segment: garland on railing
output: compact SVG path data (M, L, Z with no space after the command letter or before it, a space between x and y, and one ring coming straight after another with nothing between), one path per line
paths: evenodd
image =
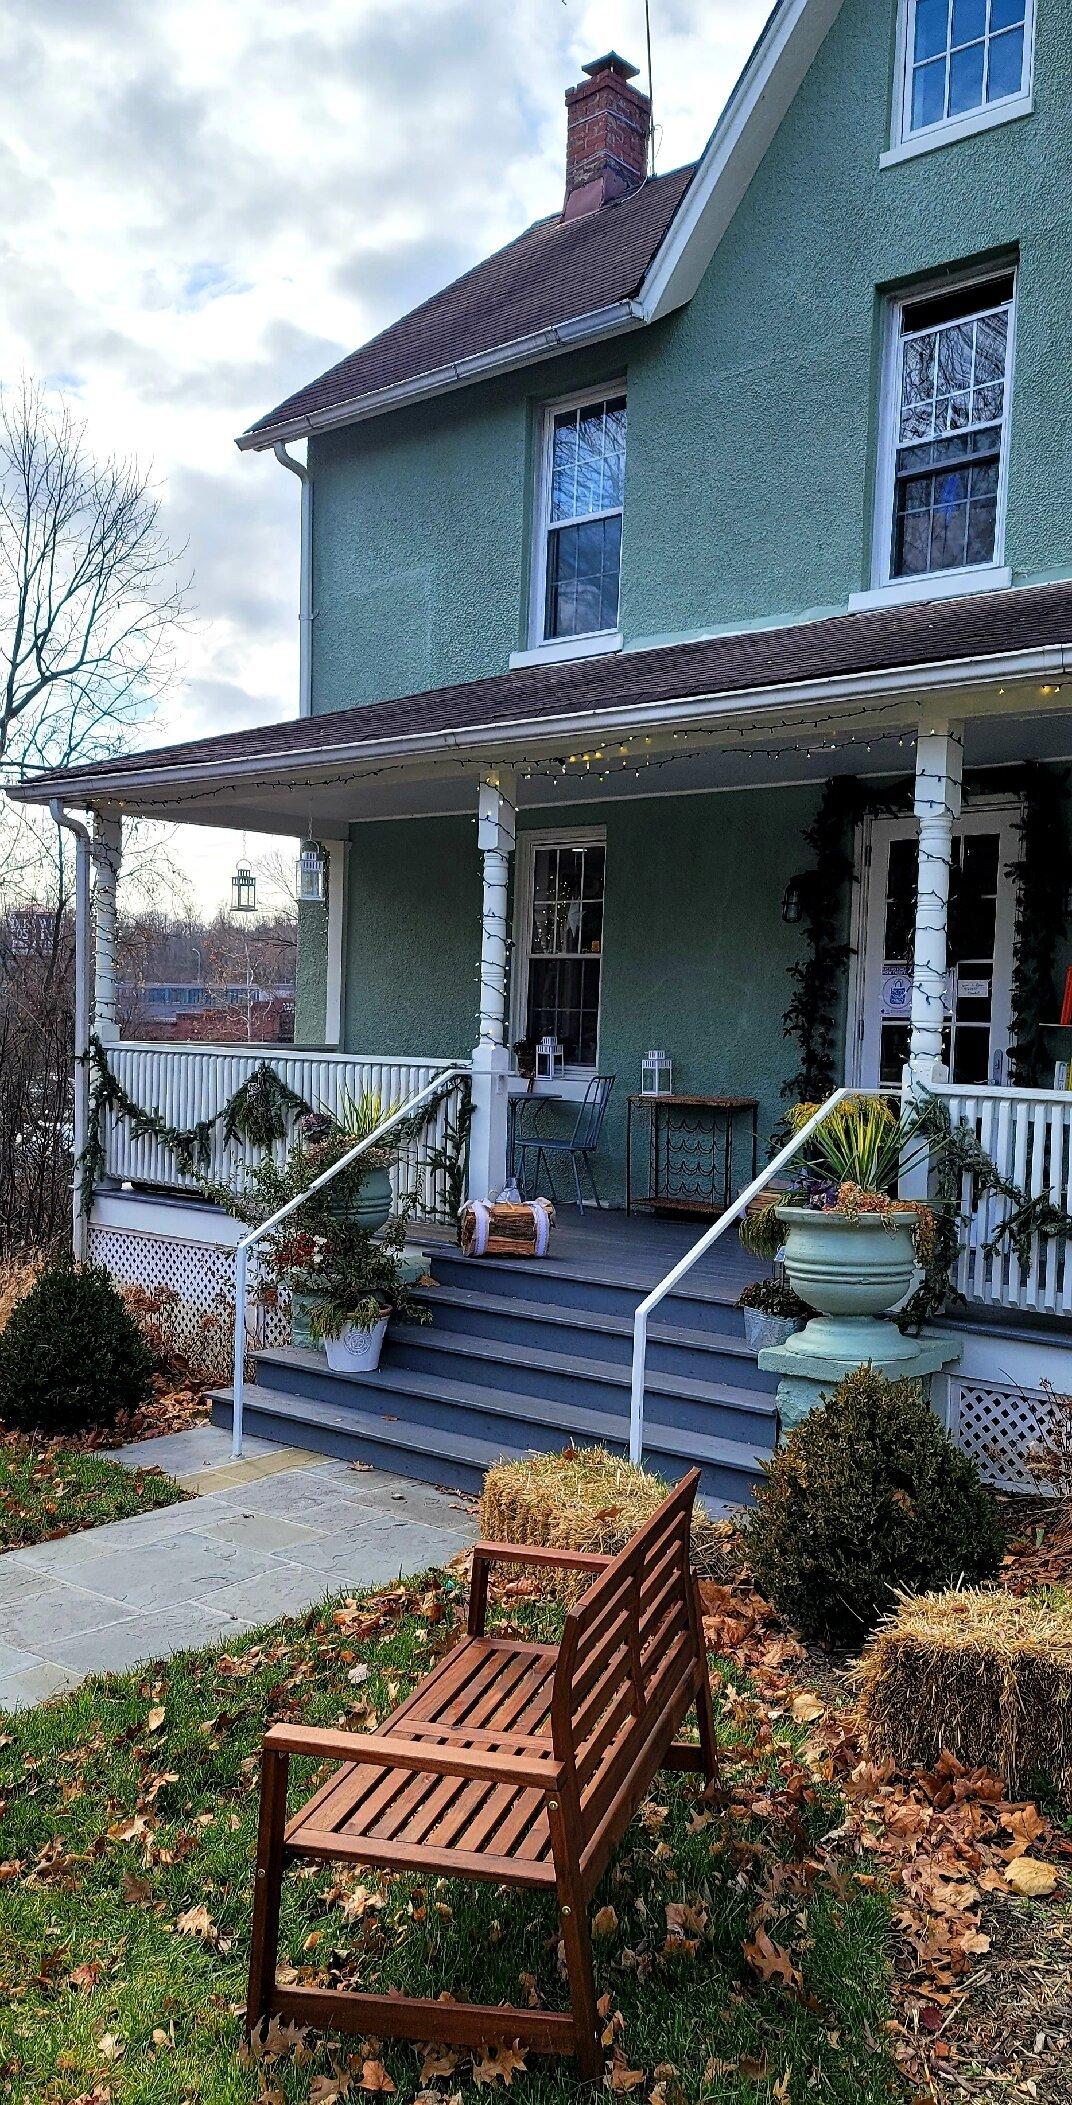
M170 1150L183 1174L200 1182L209 1161L212 1133L221 1122L225 1146L237 1139L264 1150L286 1137L291 1118L311 1107L265 1060L252 1072L214 1114L186 1128L169 1123L159 1112L137 1103L111 1069L104 1044L95 1034L91 1039L89 1057L92 1074L86 1144L80 1158L82 1201L88 1211L94 1186L106 1169L103 1127L106 1114L126 1118L134 1141L150 1137Z
M207 1177L213 1130L220 1124L225 1147L237 1139L263 1152L287 1137L291 1120L312 1107L264 1060L213 1115L185 1129L168 1123L159 1112L136 1103L112 1069L103 1042L94 1034L88 1056L92 1072L86 1144L79 1161L84 1209L88 1212L96 1183L105 1172L104 1119L109 1113L127 1120L133 1140L152 1138L170 1150L180 1169L213 1201L225 1205L230 1189ZM433 1178L441 1172L448 1188L443 1206L433 1216L453 1225L462 1201L469 1132L472 1120L472 1090L468 1075L444 1082L442 1089L397 1129L397 1144L404 1148L419 1141L445 1097L458 1089L458 1115L448 1123L442 1145L429 1152L426 1168Z
M1035 1237L1068 1241L1072 1236L1072 1216L1043 1193L1031 1194L1000 1171L970 1124L963 1120L953 1125L946 1102L930 1095L919 1108L919 1132L931 1149L931 1203L935 1225L934 1239L922 1282L897 1319L902 1330L918 1335L928 1320L968 1304L956 1281L963 1233L971 1214L991 1195L1006 1201L1007 1209L982 1248L988 1258L1010 1247L1023 1267L1029 1263L1031 1244ZM971 1178L971 1208L966 1215L962 1210L964 1177Z
M827 780L814 818L803 835L813 857L812 867L799 878L804 936L803 956L788 969L793 991L783 1019L784 1036L797 1042L798 1067L781 1092L789 1102L821 1102L836 1086L840 1073L838 1019L851 943L842 935L853 874L852 832L865 817L911 810L912 784L907 780L876 791L847 776ZM1066 901L1072 876L1068 826L1069 773L1026 762L1015 768L977 772L965 780L965 795L1006 793L1021 799L1020 855L1007 874L1019 884L1020 900L1014 951L1010 1061L1021 1086L1045 1086L1049 1066L1045 1029L1056 1013L1055 975L1058 947L1067 928Z

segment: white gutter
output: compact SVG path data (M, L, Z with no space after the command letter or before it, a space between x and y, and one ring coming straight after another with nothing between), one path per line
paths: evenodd
M622 733L731 723L780 706L802 708L867 700L879 696L912 698L929 692L991 685L999 681L1062 677L1072 670L1072 642L1003 656L946 661L726 693L715 690L698 697L645 703L583 714L566 709L554 716L508 719L375 739L350 738L334 744L200 762L189 758L141 771L81 778L65 791L75 803L103 795L120 802L128 792L219 779L237 781L260 775L347 764L366 756L371 762L386 753L408 759L449 750L457 753L501 750L505 741L545 743L568 732L570 740L606 740ZM31 780L7 791L15 800L42 803L58 795L57 779L45 777L38 791Z
M300 519L299 663L299 717L311 716L312 711L312 513L313 483L308 467L289 453L283 441L276 440L273 449L276 459L299 479L301 486Z
M235 440L239 450L264 450L277 444L378 417L387 411L434 396L525 366L594 340L602 340L641 326L646 317L638 301L624 300L540 330L505 345L476 353L409 379L264 429L251 429Z

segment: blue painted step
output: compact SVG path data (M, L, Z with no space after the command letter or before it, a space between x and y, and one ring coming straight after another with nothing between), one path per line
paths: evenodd
M636 1308L652 1287L651 1277L620 1263L604 1270L593 1263L576 1264L549 1257L539 1261L465 1258L457 1248L443 1245L426 1250L430 1276L443 1287L504 1295L517 1304L544 1303L632 1320ZM660 1306L659 1319L669 1325L742 1339L743 1323L735 1298L750 1274L742 1270L691 1292L686 1282Z
M335 1376L318 1355L285 1348L259 1357L260 1382L246 1387L244 1424L249 1435L281 1440L327 1453L366 1460L426 1481L479 1490L484 1470L496 1461L577 1442L600 1443L624 1454L628 1445L628 1419L577 1406L567 1413L495 1391L435 1380L423 1386L418 1377L384 1367L373 1377ZM713 1508L748 1501L774 1430L757 1424L757 1441L724 1439L652 1423L647 1426L645 1462L672 1482L694 1463L700 1467L703 1493ZM213 1422L230 1425L231 1393L228 1389L213 1395Z

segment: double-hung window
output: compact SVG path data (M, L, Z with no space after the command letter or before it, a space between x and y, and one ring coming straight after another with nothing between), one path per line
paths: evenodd
M901 44L903 56L894 121L894 142L941 143L942 136L953 136L1021 112L1030 95L1035 0L902 0Z
M571 835L556 840L538 839L531 844L531 893L523 908L522 957L525 974L523 1035L536 1042L549 1035L561 1044L566 1068L594 1069L597 1064L604 906L605 846L602 838Z
M955 290L899 303L892 311L886 430L877 527L878 582L916 579L1001 564L1004 492L1013 354L1014 273L962 286Z
M619 392L555 407L546 416L539 493L537 555L534 597L533 643L537 646L603 635L617 630L626 444L626 405L624 393Z

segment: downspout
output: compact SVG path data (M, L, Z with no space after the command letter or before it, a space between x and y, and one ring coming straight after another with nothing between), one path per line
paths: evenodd
M90 867L95 848L88 828L80 821L68 815L59 799L52 799L49 808L56 825L74 835L76 844L74 1055L73 1152L74 1162L73 1183L72 1245L76 1261L83 1262L87 1254L89 1206L85 1203L83 1158L88 1136L90 1032L89 993Z
M285 442L276 441L273 448L276 460L299 478L301 485L300 535L299 652L299 715L303 718L312 714L312 480L308 467L288 452Z

